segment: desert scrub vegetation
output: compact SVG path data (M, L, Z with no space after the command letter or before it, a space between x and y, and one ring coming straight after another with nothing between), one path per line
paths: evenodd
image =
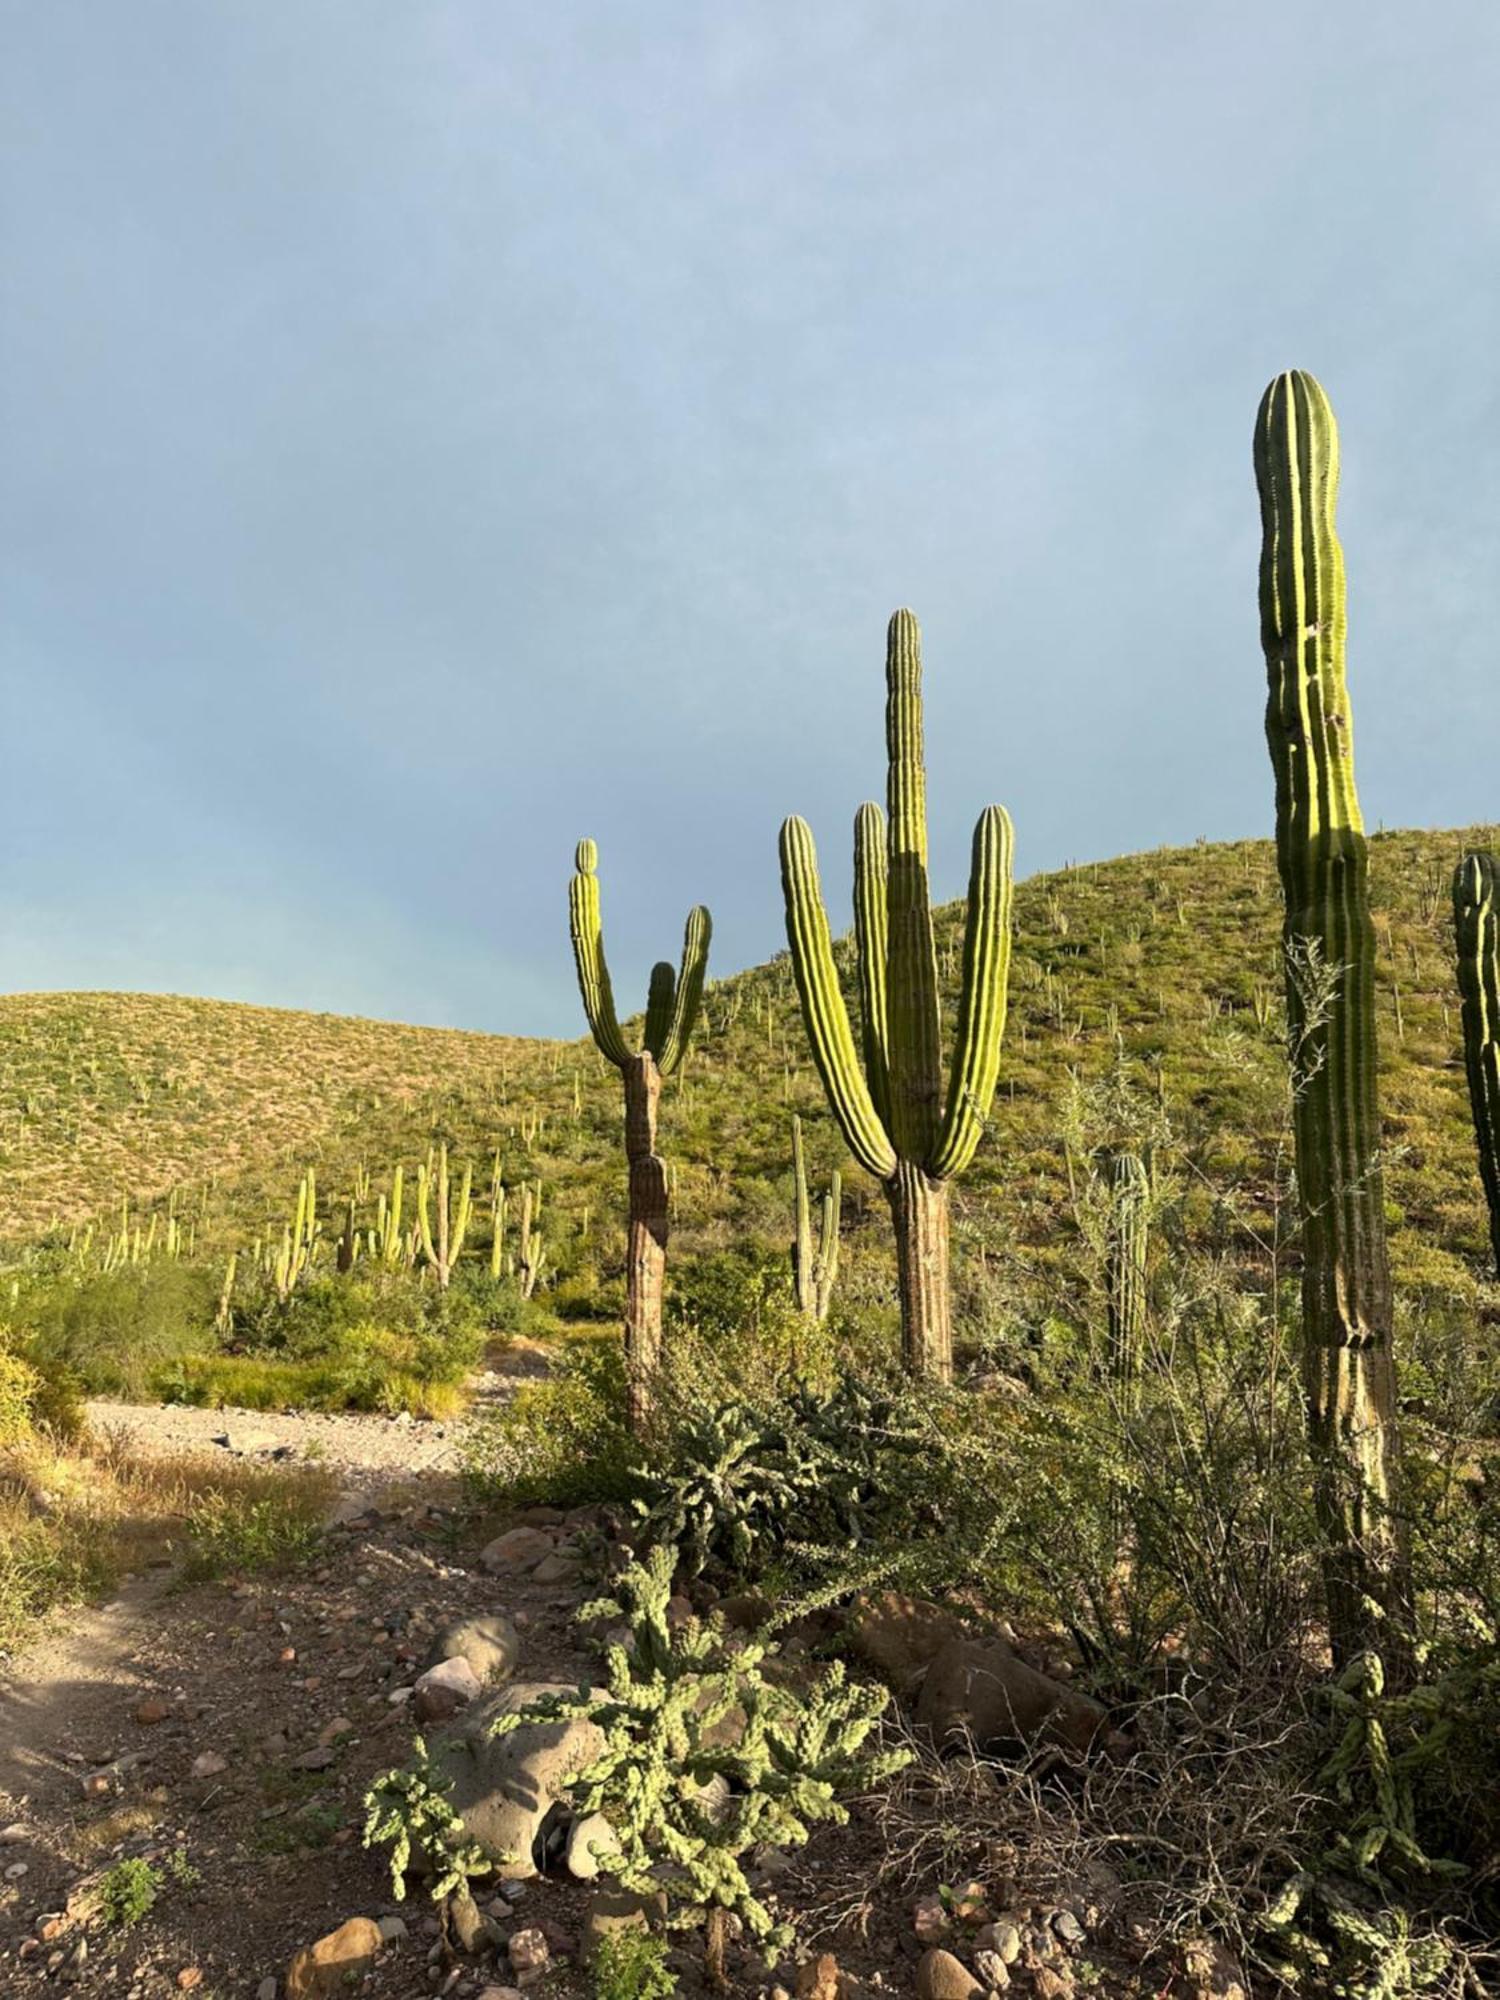
M310 1551L333 1496L332 1480L319 1469L256 1469L207 1460L147 1461L132 1456L108 1438L83 1434L68 1440L36 1426L0 1445L0 1655L33 1634L38 1620L59 1609L87 1601L153 1560L185 1557L190 1574L217 1574L291 1563Z

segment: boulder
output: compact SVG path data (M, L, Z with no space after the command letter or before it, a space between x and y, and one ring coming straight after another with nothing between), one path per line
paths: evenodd
M377 1923L366 1917L355 1917L296 1954L290 1964L286 1982L286 2000L327 2000L345 1986L346 1981L360 1976L372 1966L383 1942Z
M620 1858L621 1852L615 1833L608 1820L602 1813L595 1813L574 1821L569 1829L565 1852L565 1864L570 1874L581 1880L592 1880L602 1871L609 1871L613 1863Z
M483 1568L493 1574L513 1573L531 1568L551 1553L554 1546L553 1537L540 1528L523 1525L513 1528L490 1542L481 1553L480 1561Z
M526 1724L501 1737L491 1734L495 1719L524 1707L541 1695L575 1692L561 1683L515 1683L471 1705L432 1745L433 1762L453 1782L448 1801L463 1821L467 1834L516 1880L539 1873L538 1845L544 1822L573 1778L600 1754L604 1746L603 1732L588 1719Z
M940 1650L930 1665L915 1708L915 1721L940 1741L960 1736L982 1746L1008 1742L1030 1742L1040 1736L1079 1752L1087 1751L1106 1724L1105 1712L1097 1703L1028 1666L1002 1641L952 1640Z
M508 1680L519 1662L520 1640L515 1626L507 1616L496 1613L479 1615L450 1622L439 1635L428 1657L429 1668L458 1657L466 1660L480 1685Z
M585 1962L591 1961L603 1939L628 1930L645 1930L649 1928L649 1914L653 1907L651 1900L636 1893L618 1889L596 1891L585 1917L580 1938L580 1951Z
M847 1649L881 1675L898 1695L912 1695L926 1671L944 1648L967 1637L966 1627L957 1614L934 1603L892 1591L858 1597L851 1608L846 1634Z
M939 1947L933 1947L924 1952L918 1962L916 1972L916 1993L919 2000L979 2000L985 1990L979 1981L953 1953Z

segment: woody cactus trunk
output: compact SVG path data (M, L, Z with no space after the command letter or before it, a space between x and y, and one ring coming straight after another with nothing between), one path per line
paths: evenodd
M874 803L861 806L855 822L855 929L863 1054L857 1053L833 952L811 833L803 819L790 817L781 830L780 852L789 944L806 1028L824 1087L851 1154L886 1187L896 1238L905 1366L914 1375L948 1382L953 1367L949 1280L948 1194L951 1180L969 1166L983 1133L995 1088L1006 1009L1010 937L1012 829L1006 812L994 805L981 814L974 834L955 1055L944 1100L937 967L929 894L919 628L912 612L902 609L889 622L887 648L888 823Z
M1367 887L1367 847L1355 786L1345 662L1345 583L1335 512L1339 467L1337 428L1326 395L1312 376L1292 371L1273 380L1260 405L1253 451L1264 533L1259 577L1262 638L1269 678L1266 732L1276 780L1277 856L1284 901L1283 943L1302 1248L1302 1363L1323 1536L1330 1637L1341 1662L1368 1645L1387 1653L1398 1644L1406 1598L1405 1569L1394 1509L1399 1467L1392 1294L1385 1232L1374 995L1376 945Z
M1455 871L1453 893L1458 975L1461 995L1465 1063L1482 1181L1488 1206L1490 1235L1496 1273L1500 1279L1500 937L1496 927L1500 912L1500 867L1491 853L1469 852Z
M603 943L595 842L583 839L577 847L570 896L570 928L583 1006L597 1047L621 1073L624 1095L624 1125L628 1172L627 1302L624 1335L630 1421L640 1431L649 1419L661 1354L663 1296L669 1210L666 1169L656 1149L658 1103L662 1079L680 1068L700 1012L711 933L710 913L701 905L692 910L686 924L680 970L660 961L651 973L642 1050L632 1053L618 1024Z

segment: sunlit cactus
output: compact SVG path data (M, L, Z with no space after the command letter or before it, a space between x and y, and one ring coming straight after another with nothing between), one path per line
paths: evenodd
M1260 579L1261 628L1269 680L1266 732L1276 779L1277 856L1285 909L1283 939L1302 1246L1303 1371L1318 1478L1318 1508L1327 1546L1326 1577L1331 1637L1339 1659L1391 1642L1392 1616L1405 1606L1404 1568L1392 1511L1399 1456L1392 1335L1393 1312L1384 1215L1374 993L1376 943L1368 896L1366 840L1354 782L1351 721L1345 674L1345 583L1335 515L1339 468L1338 433L1326 395L1312 376L1292 371L1273 380L1261 403L1253 448L1263 527Z
M438 1149L435 1171L430 1159L418 1166L416 1193L417 1219L422 1252L441 1289L447 1289L465 1240L472 1211L472 1167L465 1165L455 1202L451 1197L447 1143Z
M800 1313L820 1324L828 1318L837 1277L840 1243L841 1177L836 1169L821 1203L819 1226L815 1243L800 1117L792 1117L795 1230L791 1259L795 1298Z
M285 1305L310 1269L321 1231L316 1212L316 1178L313 1168L308 1168L299 1184L293 1222L283 1230L281 1242L271 1258L272 1278L279 1301Z
M1147 1265L1150 1201L1149 1176L1138 1154L1126 1151L1116 1155L1112 1168L1107 1258L1108 1325L1110 1374L1123 1409L1133 1409L1138 1399L1147 1314Z
M855 822L855 932L862 1023L857 1049L836 967L811 832L800 817L786 820L779 840L788 937L807 1032L830 1105L854 1157L886 1187L896 1236L905 1364L912 1373L947 1381L953 1366L949 1279L948 1186L970 1164L985 1128L996 1082L1006 1010L1010 938L1012 829L1004 809L991 805L981 816L974 835L955 1053L944 1098L937 971L928 882L920 641L916 617L903 609L890 619L887 652L888 820L874 803L861 806Z
M1453 895L1458 977L1461 995L1465 1062L1482 1181L1488 1207L1490 1234L1496 1274L1500 1279L1500 931L1500 868L1493 854L1477 851L1466 854L1454 874Z
M587 838L578 843L569 901L571 934L581 996L595 1044L622 1075L629 1184L625 1349L630 1420L638 1431L649 1421L661 1352L665 1260L669 1231L669 1201L665 1165L656 1150L657 1109L662 1079L677 1070L686 1054L701 1007L711 933L709 910L697 905L687 919L680 969L660 961L651 972L642 1050L632 1053L619 1027L604 947L595 843Z

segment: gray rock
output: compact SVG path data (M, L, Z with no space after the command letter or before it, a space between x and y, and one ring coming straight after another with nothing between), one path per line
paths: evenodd
M595 1813L574 1821L569 1829L565 1852L565 1864L570 1874L581 1880L593 1880L602 1871L610 1872L612 1863L620 1858L620 1848L613 1829L603 1813Z
M433 1763L453 1781L449 1800L471 1837L516 1880L538 1873L535 1846L547 1815L572 1778L599 1755L605 1745L602 1731L587 1719L526 1724L501 1737L491 1734L496 1718L522 1708L539 1695L574 1692L560 1683L516 1683L473 1705L432 1746Z
M551 1553L554 1545L553 1537L539 1528L522 1525L511 1529L488 1544L479 1557L482 1567L491 1574L511 1573L531 1568Z
M496 1613L471 1617L451 1622L439 1635L429 1657L429 1667L454 1658L466 1659L480 1685L508 1680L519 1662L520 1642L516 1627L505 1615Z
M477 1698L481 1690L480 1681L469 1661L461 1655L445 1659L422 1674L414 1685L413 1709L418 1719L425 1723L446 1721Z
M384 1941L389 1944L407 1938L408 1930L405 1920L395 1915L387 1915L377 1920L378 1928Z
M1081 1752L1088 1749L1105 1726L1105 1713L1097 1703L1032 1668L1003 1643L956 1640L945 1645L934 1658L924 1680L915 1711L916 1722L941 1740L958 1736L982 1746L1009 1741L1029 1742L1039 1735Z

